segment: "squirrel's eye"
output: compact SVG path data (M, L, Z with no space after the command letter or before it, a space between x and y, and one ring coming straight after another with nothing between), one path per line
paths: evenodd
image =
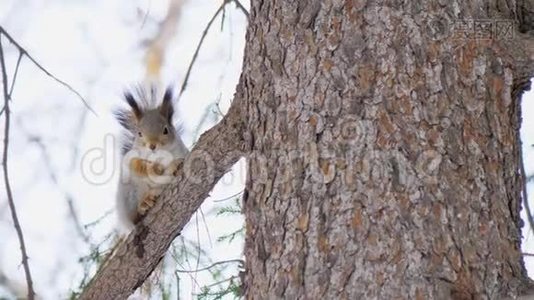
M142 137L142 132L140 130L138 133L139 138L140 137Z
M168 129L169 128L165 127L164 128L163 134L166 135L168 134Z

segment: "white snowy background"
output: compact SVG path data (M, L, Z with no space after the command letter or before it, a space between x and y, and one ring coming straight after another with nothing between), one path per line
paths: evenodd
M40 71L27 58L23 59L13 94L9 160L12 187L30 258L30 264L36 291L41 299L66 299L83 277L83 269L78 260L90 253L89 244L81 237L72 214L73 209L81 226L100 220L94 225L83 229L93 243L100 243L116 227L113 209L117 178L116 166L118 158L116 138L119 128L110 111L121 104L121 94L125 88L144 78L146 41L154 35L168 8L168 0L95 0L91 1L53 0L0 0L0 24L40 63L52 73L72 86L84 96L98 115L88 112L76 96ZM207 36L191 75L187 88L179 101L177 114L183 124L185 141L189 147L202 131L216 123L213 103L220 101L220 109L225 112L230 103L241 69L246 23L244 14L231 3L225 10L224 21L220 15ZM233 243L217 242L216 237L240 229L243 219L238 216L216 217L214 211L226 203L213 201L226 198L241 191L244 184L245 164L241 162L219 183L203 206L207 227L198 214L182 233L188 240L199 242L213 261L242 258L242 239L238 237ZM205 26L221 4L223 0L190 0L184 2L174 38L170 41L161 80L178 88L181 84ZM0 187L0 277L7 276L11 285L24 287L25 282L18 243L7 204L4 186ZM526 174L534 174L534 95L531 91L523 97L523 124L521 133ZM181 276L180 299L189 299L199 292L199 287L212 281L211 276L203 272L191 279L188 275ZM10 79L19 53L3 38ZM523 252L534 252L534 232L525 225ZM534 275L534 257L525 257L529 274ZM227 277L238 273L235 263L225 271ZM211 117L199 130L198 126L207 111ZM87 172L87 161L94 162L94 172ZM0 297L13 297L9 292L0 288ZM534 185L528 184L529 195L534 195ZM191 262L185 269L196 269L196 262ZM0 127L3 136L3 117ZM249 1L241 1L247 8Z

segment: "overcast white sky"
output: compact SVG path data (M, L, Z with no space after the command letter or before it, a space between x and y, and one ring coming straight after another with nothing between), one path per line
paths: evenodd
M113 164L116 155L106 159L102 174L84 176L80 162L86 153L96 153L94 149L116 149L113 138L120 130L111 113L112 109L121 103L121 95L124 88L142 79L144 75L144 42L157 28L157 22L165 16L168 0L105 0L83 1L57 0L0 0L0 23L44 66L56 76L66 81L87 98L98 116L84 113L84 107L76 96L47 77L25 58L22 63L13 98L13 130L11 134L10 162L11 180L20 220L25 233L36 290L44 299L66 298L70 288L75 288L84 272L77 260L88 253L88 247L79 237L70 217L65 195L71 195L82 224L87 224L99 218L113 208L117 177ZM229 4L223 24L219 18L208 35L195 66L186 91L180 100L177 113L183 124L186 143L190 146L195 137L196 127L210 104L220 98L222 111L227 109L240 73L246 20L242 13ZM205 25L217 9L221 1L209 0L189 0L184 5L176 36L170 45L163 73L164 80L178 87L181 83ZM240 192L244 184L244 165L242 161L219 184L203 207L212 240L211 244L200 219L199 234L202 245L215 260L241 258L241 238L231 244L215 242L216 236L239 229L243 221L241 217L214 217L213 209L227 204L212 202ZM4 186L0 190L0 270L17 282L24 283L18 244L5 203ZM526 174L534 173L534 110L534 93L530 92L523 99L523 123L522 134ZM91 229L92 238L96 243L114 228L115 220L112 214ZM524 252L534 252L534 237L531 229L524 232ZM15 48L7 46L8 67L13 70L17 56ZM184 234L188 239L197 240L195 217ZM191 280L185 276L182 295L186 300L191 294ZM534 258L526 257L529 274L534 275ZM210 276L199 274L197 280L200 284L209 282ZM201 130L207 129L216 121L212 118ZM237 268L228 269L227 275L237 274ZM534 186L529 184L529 194L534 195ZM0 298L7 295L0 288ZM57 185L52 178L57 177Z

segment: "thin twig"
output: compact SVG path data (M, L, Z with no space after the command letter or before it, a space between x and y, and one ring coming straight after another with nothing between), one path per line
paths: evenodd
M103 215L94 221L90 222L90 223L83 225L84 229L86 229L90 227L94 226L99 223L104 219L106 218L113 213L113 210L111 209L107 211L103 214Z
M244 190L241 191L228 197L222 199L214 200L212 201L215 202L222 202L233 199L234 198L238 196L243 193Z
M70 215L77 231L80 237L86 244L91 245L93 244L89 235L85 232L83 227L78 216L76 208L75 209L73 198L68 194L67 193L66 197Z
M245 15L247 18L248 20L249 16L249 13L245 7L243 6L239 0L233 0L231 1L235 3L237 8L241 10Z
M18 50L20 54L26 56L33 63L43 72L48 76L57 82L65 87L77 96L83 103L86 107L88 109L95 115L97 115L95 111L90 107L84 97L67 83L53 75L32 57L18 42L8 34L6 30L0 25L0 37L2 33Z
M200 264L201 249L200 240L200 233L198 217L198 210L195 214L196 232L197 244L197 248L198 256L197 254L195 269L199 269L198 268ZM195 280L197 279L197 275L196 273L194 274ZM194 286L192 292L193 294L195 291Z
M19 68L21 60L23 55L22 52L19 52L19 54L16 65L12 81L8 95L9 95L9 99L11 99L15 83ZM0 115L2 115L5 109L5 105L0 111ZM0 36L1 38L1 34Z
M218 98L215 103L216 113L218 113L218 114L221 118L224 117L224 113L222 111L220 107L220 103L222 96L221 92L218 97Z
M47 148L45 144L42 139L38 136L31 134L26 130L21 122L18 122L18 125L21 130L26 136L29 142L34 144L38 147L40 151L51 181L58 189L62 191L67 202L70 214L74 223L75 228L83 241L89 245L92 245L91 239L82 226L79 219L74 205L73 196L69 192L64 190L62 187L51 163L51 159Z
M233 0L224 0L224 1L220 6L212 17L203 31L201 38L197 46L185 76L184 81L182 85L179 93L178 97L179 99L187 86L188 82L191 72L193 66L198 56L200 49L209 30L213 23L217 17L223 10L226 4Z
M526 178L523 160L523 155L521 151L519 154L520 171L523 179L522 189L523 197L523 203L527 217L528 222L531 229L532 230L534 231L534 219L531 212L528 200L527 188L526 186L528 181L527 180L527 176Z
M177 284L176 283L177 294L177 298L175 299L180 300L180 278L177 271L174 272L175 275Z
M186 88L188 83L192 68L198 56L200 49L209 30L215 20L220 13L223 12L225 7L228 3L233 2L237 5L235 6L242 11L248 19L249 17L249 13L246 9L240 2L239 0L224 0L223 2L209 21L202 33L201 38L196 48L191 61L189 65L182 85L179 93L178 98L179 99Z
M179 262L178 254L177 253L176 246L173 242L172 248L173 246L173 250L171 256L176 264L183 269L185 269L184 268L183 264ZM200 287L200 285L198 281L196 281L195 277L194 277L190 274L188 274L191 280L193 288L194 287ZM185 247L185 243L182 238L183 247ZM188 265L190 266L189 262ZM177 274L176 271L175 274Z
M522 253L523 256L532 257L534 257L534 254L532 253Z
M236 275L230 277L219 281L209 285L203 286L204 288L208 288L216 286L226 282L231 281L238 278L238 276L234 276Z
M210 247L213 247L213 245L210 232L206 221L205 216L203 212L202 208L199 208L202 218L203 222L207 235L210 245Z
M143 18L142 23L140 27L140 29L144 29L143 28L147 20L150 13L151 5L152 1L150 0L148 1L148 5L147 10Z
M16 65L10 88L9 93L10 99L12 96L12 95L15 83L18 73L18 72L23 55L22 51L21 53L20 51L19 54Z
M20 245L22 258L22 263L24 268L28 290L28 300L33 300L35 296L28 260L23 234L18 218L9 180L8 173L8 153L10 121L10 113L9 104L10 96L8 92L8 84L4 54L0 35L0 64L2 71L3 90L5 113L4 144L2 164L3 166L4 179L8 201L15 229L17 233Z
M195 273L203 271L208 270L218 265L224 264L235 263L239 263L243 265L244 265L244 261L240 259L231 259L233 260L228 260L216 262L206 267L194 270L184 270L176 269L176 272L181 273Z

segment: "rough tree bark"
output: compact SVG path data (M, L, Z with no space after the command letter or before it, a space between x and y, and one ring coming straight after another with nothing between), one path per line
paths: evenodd
M518 29L516 1L252 1L251 18L243 73L247 92L248 141L252 149L245 202L247 234L246 245L247 299L494 299L515 295L527 279L520 251L520 199L524 181L519 172L521 151L519 137L520 115L518 93L533 74L532 53Z
M520 251L520 202L524 179L520 173L520 113L519 98L534 73L534 4L529 0L460 1L456 0L413 1L317 0L279 1L252 1L243 70L233 106L223 122L205 134L192 153L206 151L218 167L197 177L211 176L207 184L191 183L181 176L144 221L97 274L81 298L86 299L123 299L143 282L217 179L244 149L250 164L244 201L247 229L245 291L248 299L496 299L519 294L529 286ZM497 29L512 22L512 36ZM488 25L493 31L488 37Z

